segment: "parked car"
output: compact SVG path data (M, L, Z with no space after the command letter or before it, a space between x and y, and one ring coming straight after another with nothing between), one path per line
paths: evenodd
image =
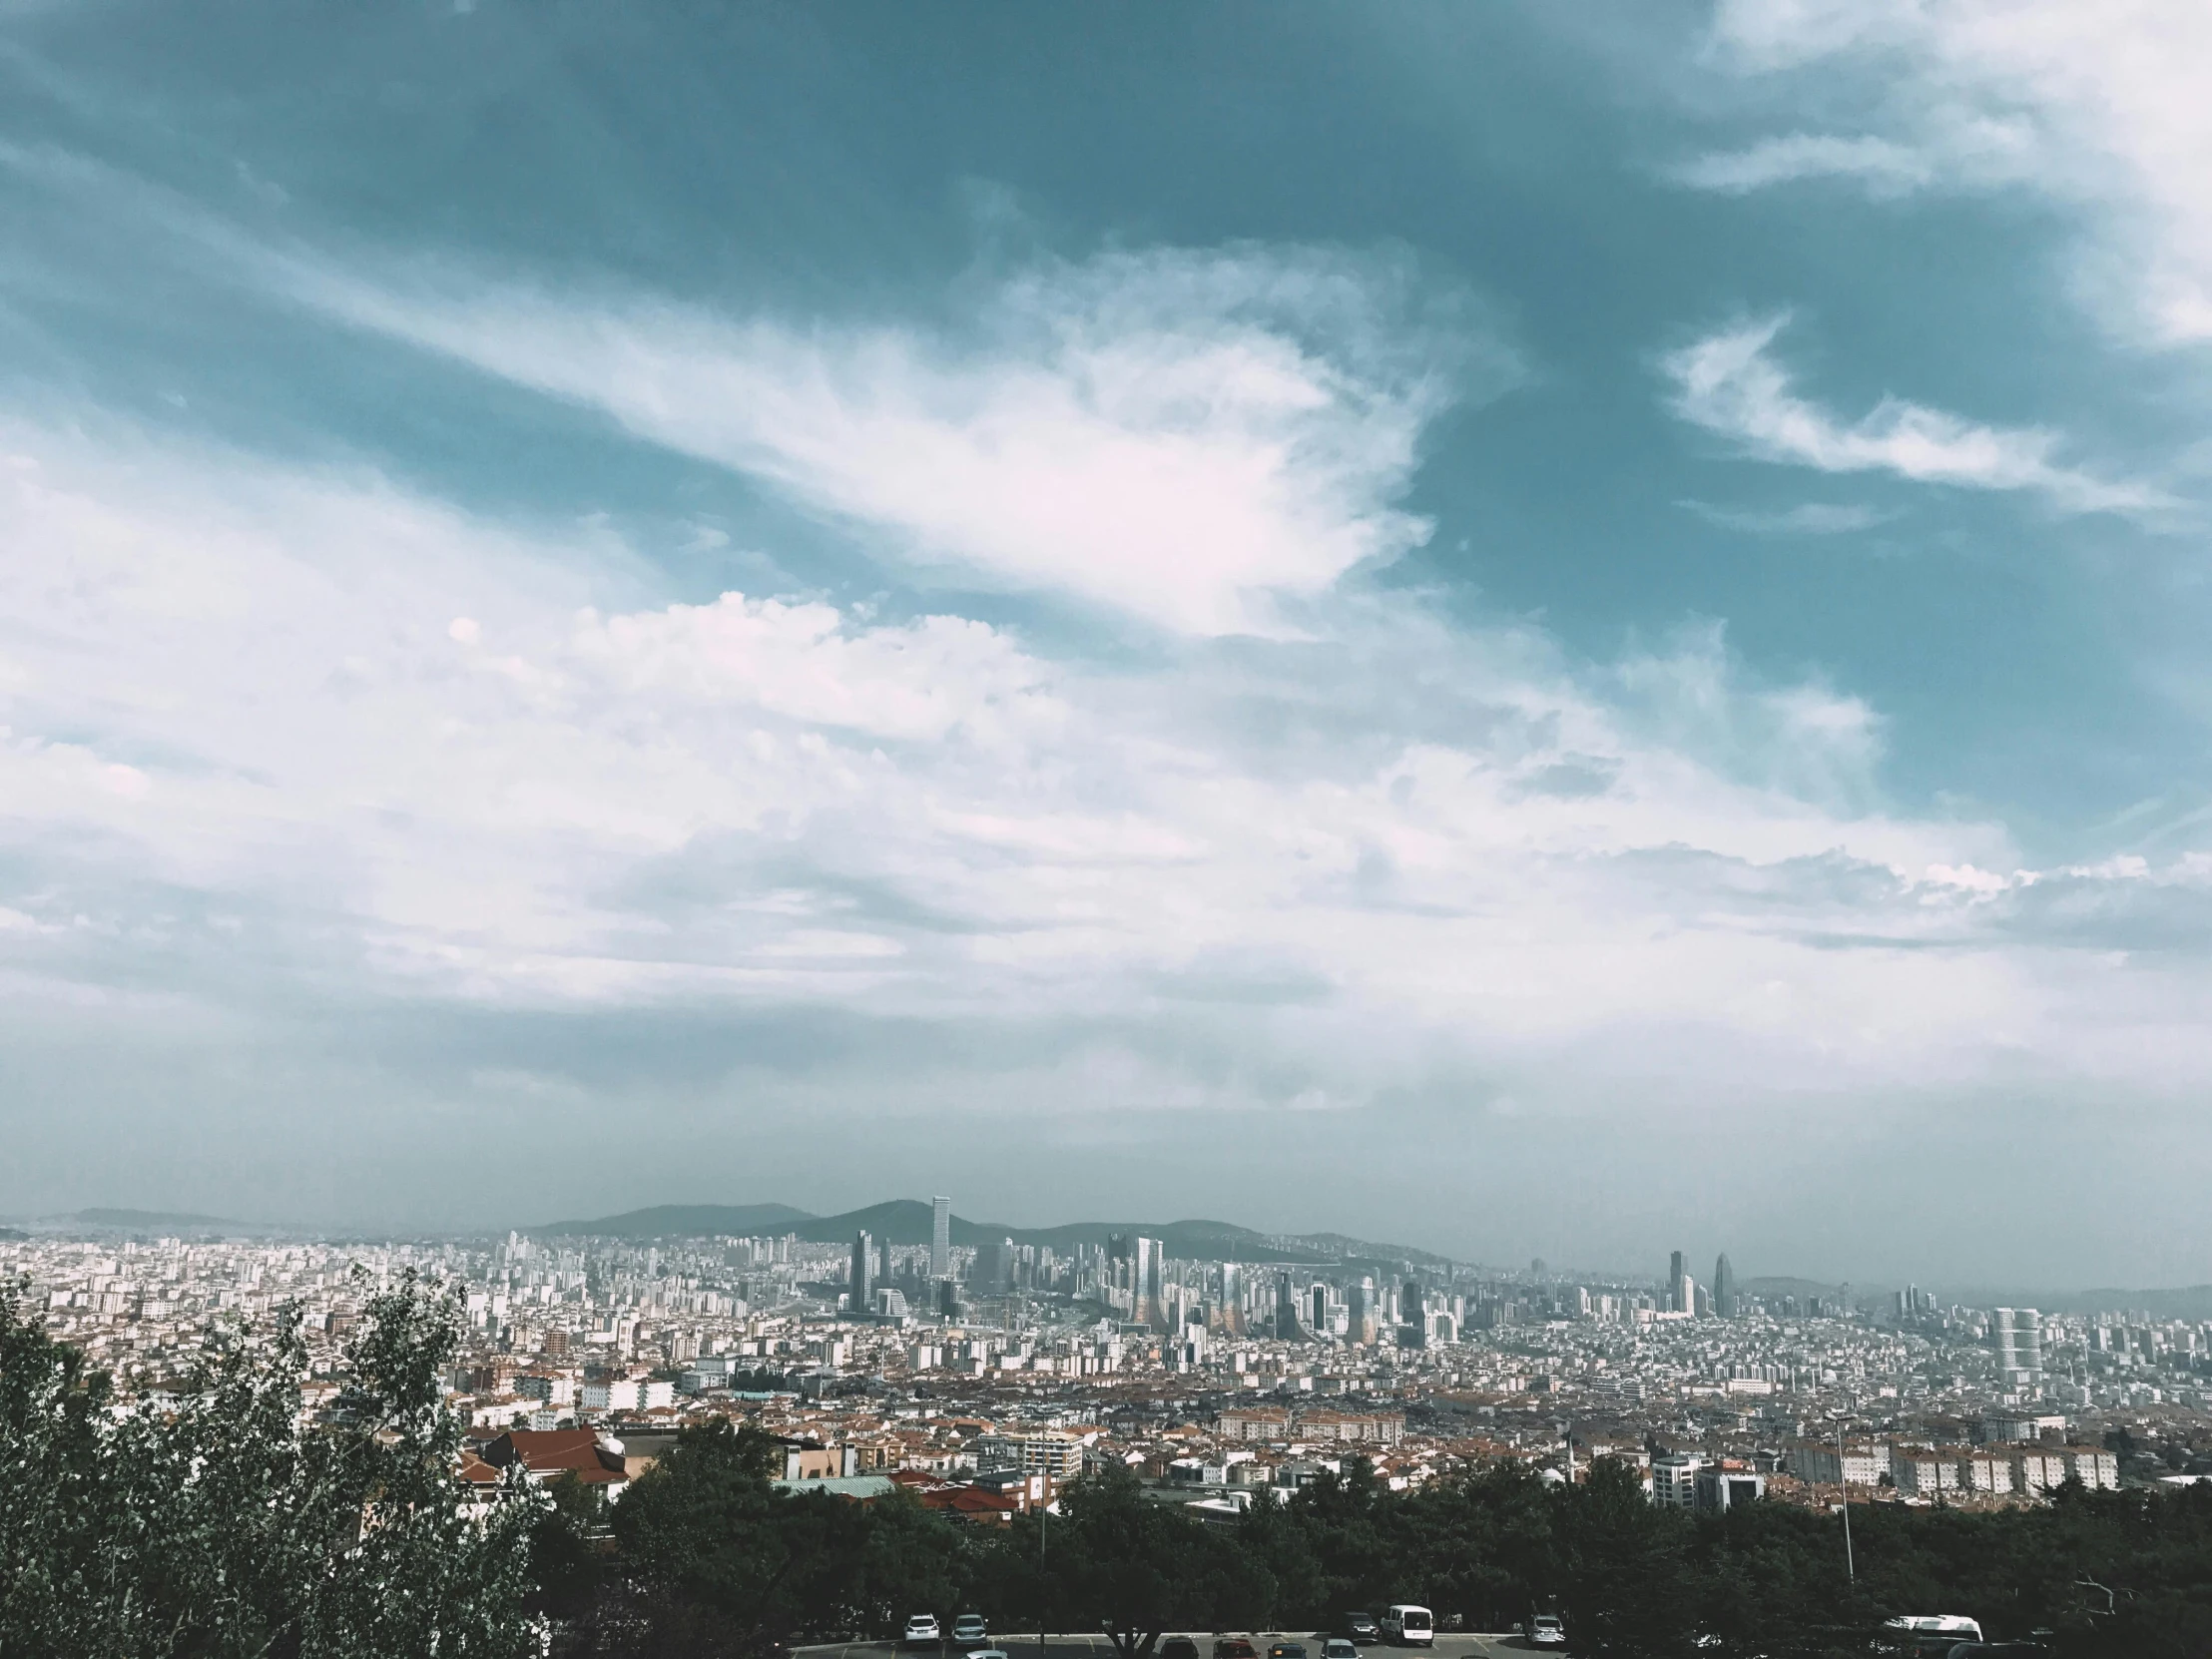
M1556 1614L1540 1613L1533 1614L1523 1623L1523 1636L1530 1647L1565 1648L1566 1636L1562 1620Z
M1268 1659L1308 1659L1308 1651L1304 1643L1293 1640L1283 1639L1271 1643L1268 1650Z
M909 1648L942 1644L942 1636L938 1619L932 1614L917 1614L909 1617L905 1625L901 1645Z
M1323 1646L1321 1659L1360 1659L1359 1650L1355 1643L1346 1638L1333 1636L1327 1639Z
M1429 1609L1413 1604L1393 1604L1384 1611L1381 1621L1382 1632L1385 1640L1395 1645L1412 1645L1431 1646L1433 1641L1433 1619Z
M1161 1643L1158 1650L1158 1659L1200 1659L1200 1651L1195 1640L1188 1636L1179 1635L1166 1637Z
M1977 1621L1964 1615L1903 1615L1889 1619L1883 1627L1883 1635L1896 1645L1912 1652L1946 1655L1954 1645L1983 1643L1983 1633Z
M1257 1651L1249 1639L1242 1637L1224 1637L1216 1640L1213 1646L1213 1659L1258 1659Z
M988 1646L989 1639L986 1621L979 1614L965 1613L957 1616L953 1621L951 1639L954 1644L964 1649L978 1649Z
M1374 1615L1363 1612L1355 1612L1347 1615L1345 1621L1346 1634L1355 1643L1377 1643L1381 1638L1380 1626Z

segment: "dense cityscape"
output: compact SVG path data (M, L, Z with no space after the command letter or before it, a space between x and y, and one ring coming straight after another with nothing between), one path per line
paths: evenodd
M1132 1230L1056 1247L1001 1237L956 1245L949 1199L860 1213L886 1230L835 1243L779 1234L678 1237L508 1233L504 1238L333 1242L48 1225L0 1243L0 1272L26 1283L51 1332L115 1373L129 1393L155 1396L218 1321L266 1331L295 1309L309 1348L309 1415L343 1385L341 1349L366 1300L410 1268L444 1285L465 1320L464 1347L446 1386L486 1469L517 1459L547 1476L581 1463L615 1495L683 1427L722 1417L758 1425L788 1446L786 1478L859 1497L906 1483L932 1506L1005 1519L1110 1462L1132 1468L1157 1500L1228 1518L1365 1457L1392 1490L1507 1461L1571 1482L1604 1456L1633 1463L1653 1503L1720 1509L1754 1496L1829 1508L1846 1480L1856 1501L1985 1507L2040 1503L2063 1484L2187 1483L2212 1472L2212 1321L1944 1306L1917 1286L1874 1296L1737 1279L1725 1255L1701 1281L1678 1254L1650 1281L1483 1268L1385 1247L1225 1232L1221 1256L1170 1254L1167 1240Z

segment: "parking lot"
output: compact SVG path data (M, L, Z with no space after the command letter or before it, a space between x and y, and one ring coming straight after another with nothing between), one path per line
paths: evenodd
M1502 1659L1506 1655L1526 1655L1531 1651L1518 1634L1437 1633L1432 1649L1436 1659ZM794 1659L940 1659L938 1648L903 1650L893 1641L880 1641L794 1648ZM1041 1659L1112 1659L1114 1647L1105 1635L1052 1635L1046 1639ZM993 1632L989 1645L1005 1650L1012 1659L1040 1659L1036 1633ZM1319 1653L1320 1645L1313 1632L1237 1632L1248 1636L1262 1656L1270 1642L1285 1638L1305 1643L1311 1656ZM1363 1659L1393 1659L1422 1652L1379 1645L1363 1648ZM1211 1654L1216 1632L1169 1633L1192 1635L1204 1659ZM941 1658L952 1659L952 1650L946 1648Z

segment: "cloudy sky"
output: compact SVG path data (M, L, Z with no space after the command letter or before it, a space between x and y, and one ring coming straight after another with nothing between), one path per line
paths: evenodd
M507 1225L667 1201L788 1201L823 1211L935 1190L1005 1222L1189 1216L1396 1238L1476 1258L1633 1267L1728 1248L1741 1273L2063 1286L2212 1279L2212 23L2189 6L2029 0L1195 7L152 6L61 0L0 11L0 1212L117 1204L326 1224Z

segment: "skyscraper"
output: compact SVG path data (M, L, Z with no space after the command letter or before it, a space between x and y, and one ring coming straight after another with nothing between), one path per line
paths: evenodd
M940 1195L932 1198L932 1232L930 1252L930 1275L932 1279L944 1279L951 1273L950 1240L951 1199Z
M1287 1271L1277 1274L1276 1340L1290 1342L1299 1340L1303 1335L1299 1307L1299 1296L1291 1274Z
M1669 1275L1666 1287L1666 1304L1667 1310L1692 1315L1696 1314L1696 1289L1694 1280L1688 1271L1684 1254L1678 1250L1671 1254Z
M1164 1243L1159 1240L1138 1236L1131 1240L1131 1288L1133 1300L1133 1320L1155 1331L1166 1330L1167 1320L1162 1295Z
M2040 1347L2040 1319L2038 1310L1997 1308L1993 1333L2001 1385L2007 1389L2022 1390L2039 1387L2043 1375Z
M1732 1318L1737 1312L1735 1279L1728 1255L1724 1252L1717 1258L1712 1288L1712 1303L1715 1315L1721 1318Z
M1244 1308L1245 1278L1242 1266L1235 1262L1226 1262L1222 1270L1221 1327L1227 1334L1240 1337L1245 1335L1245 1313Z
M1348 1335L1353 1344L1372 1347L1379 1338L1378 1303L1376 1287L1372 1277L1363 1276L1350 1287L1348 1293L1349 1306Z
M977 1247L969 1276L970 1287L977 1296L998 1295L1010 1289L1013 1281L1014 1249L1012 1239L1006 1238L998 1241L989 1241Z
M850 1270L850 1307L855 1314L869 1313L872 1307L877 1260L871 1237L866 1231L857 1234L852 1248Z

